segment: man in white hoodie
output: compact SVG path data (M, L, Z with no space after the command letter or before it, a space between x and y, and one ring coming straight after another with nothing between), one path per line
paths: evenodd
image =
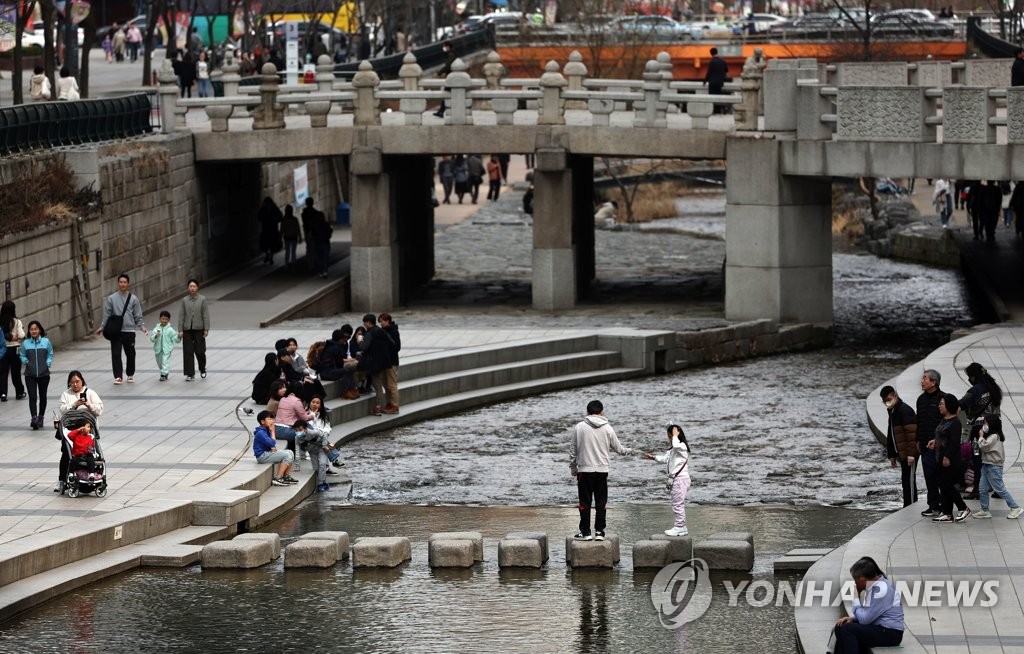
M587 405L587 417L575 426L570 443L570 472L577 479L580 519L579 532L573 537L578 540L604 540L606 524L607 484L609 465L609 449L626 456L635 452L621 445L614 431L603 414L603 404L596 399ZM595 518L593 535L590 528L590 512L592 503L595 509Z

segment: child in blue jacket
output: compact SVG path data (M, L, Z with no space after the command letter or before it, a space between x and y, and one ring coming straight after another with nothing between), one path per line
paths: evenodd
M42 427L45 412L47 404L46 395L50 378L50 370L53 360L53 349L40 322L33 319L28 325L28 337L22 343L19 354L20 359L24 368L25 382L28 394L31 417L30 429L37 430Z

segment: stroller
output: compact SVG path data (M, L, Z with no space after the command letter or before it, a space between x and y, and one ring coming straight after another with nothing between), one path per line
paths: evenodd
M64 487L60 494L66 492L68 496L74 498L84 494L95 492L96 496L101 498L105 496L107 491L107 481L105 473L105 462L99 442L99 435L94 417L91 412L75 409L66 412L56 423L55 438L61 441L68 464L66 470L62 467L61 474ZM72 443L68 435L72 429L71 425L79 424L83 420L89 422L96 449L94 471L92 478L87 469L85 458L72 456Z

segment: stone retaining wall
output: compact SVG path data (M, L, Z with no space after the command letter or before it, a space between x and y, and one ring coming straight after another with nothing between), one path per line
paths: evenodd
M910 225L898 231L890 232L889 236L890 250L890 255L894 258L932 265L947 267L960 267L960 251L950 231L937 229L933 226L925 225L919 223Z
M690 332L680 332L676 334L676 346L665 351L664 373L700 365L716 364L779 352L794 351L829 346L832 336L831 325L806 323L779 325L772 320L763 319L723 327Z

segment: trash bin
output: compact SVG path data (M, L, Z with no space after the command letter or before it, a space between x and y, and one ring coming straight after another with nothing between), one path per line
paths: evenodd
M336 206L336 220L339 225L348 225L350 222L350 205L346 201L341 203Z

